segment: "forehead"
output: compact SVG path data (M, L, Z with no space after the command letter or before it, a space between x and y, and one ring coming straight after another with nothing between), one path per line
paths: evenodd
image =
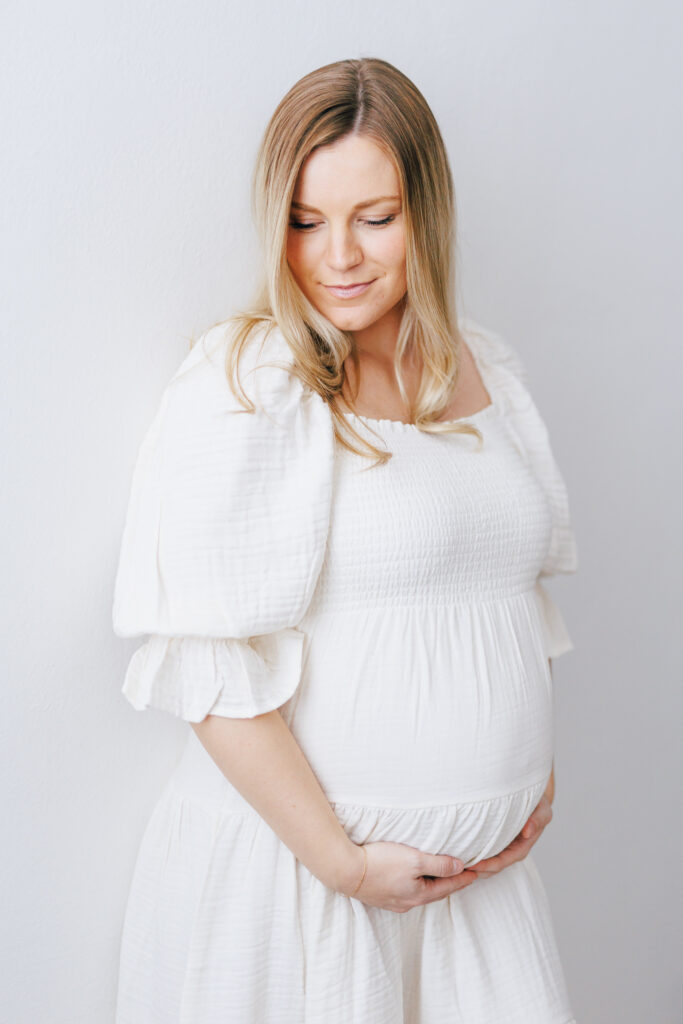
M320 147L313 151L304 162L298 176L293 198L299 202L320 208L352 206L374 196L400 195L399 177L393 162L382 148L373 140L366 136L353 135L345 137L332 144Z

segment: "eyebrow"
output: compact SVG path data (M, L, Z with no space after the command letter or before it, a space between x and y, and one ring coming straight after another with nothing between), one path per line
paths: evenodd
M373 198L360 202L353 207L353 210L358 210L385 201L399 201L400 197L396 195L388 195ZM321 211L313 207L300 203L296 201L292 201L292 206L298 209L316 213L321 213Z

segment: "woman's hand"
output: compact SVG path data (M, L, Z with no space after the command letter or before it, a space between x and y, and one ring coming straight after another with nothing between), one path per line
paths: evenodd
M487 878L513 863L526 857L530 850L552 818L553 811L547 788L538 804L518 835L507 847L498 854L468 866L468 870L476 873L478 878Z
M400 913L405 912L416 906L440 900L476 881L478 876L471 870L463 869L462 861L445 854L431 854L405 844L388 841L379 841L355 846L353 853L353 863L349 865L349 878L354 879L337 890L367 904ZM365 875L358 891L354 893L354 889L362 875L366 855L368 860Z

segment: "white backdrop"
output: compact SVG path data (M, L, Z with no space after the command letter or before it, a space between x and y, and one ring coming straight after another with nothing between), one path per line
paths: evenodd
M189 727L159 712L136 713L119 693L126 665L138 642L116 639L110 621L114 574L134 458L163 388L197 333L250 298L256 255L249 208L249 176L259 138L275 105L295 80L314 67L348 56L382 56L412 77L436 112L451 156L458 204L461 311L510 338L524 357L568 487L579 547L580 573L554 584L576 648L555 663L557 730L555 818L534 849L549 895L573 1004L580 1024L671 1024L680 1019L681 877L677 747L681 720L680 610L681 274L681 7L672 2L446 0L416 4L395 0L232 5L220 1L5 3L0 27L2 106L3 461L4 527L2 769L3 807L0 1021L4 1024L108 1024L112 1021L119 938L127 891L143 827Z

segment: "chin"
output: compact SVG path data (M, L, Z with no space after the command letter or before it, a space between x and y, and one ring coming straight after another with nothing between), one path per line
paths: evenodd
M359 309L353 310L352 309L346 310L333 309L328 311L322 310L323 314L334 326L340 330L351 332L359 331L368 327L378 319L376 315L367 313Z

